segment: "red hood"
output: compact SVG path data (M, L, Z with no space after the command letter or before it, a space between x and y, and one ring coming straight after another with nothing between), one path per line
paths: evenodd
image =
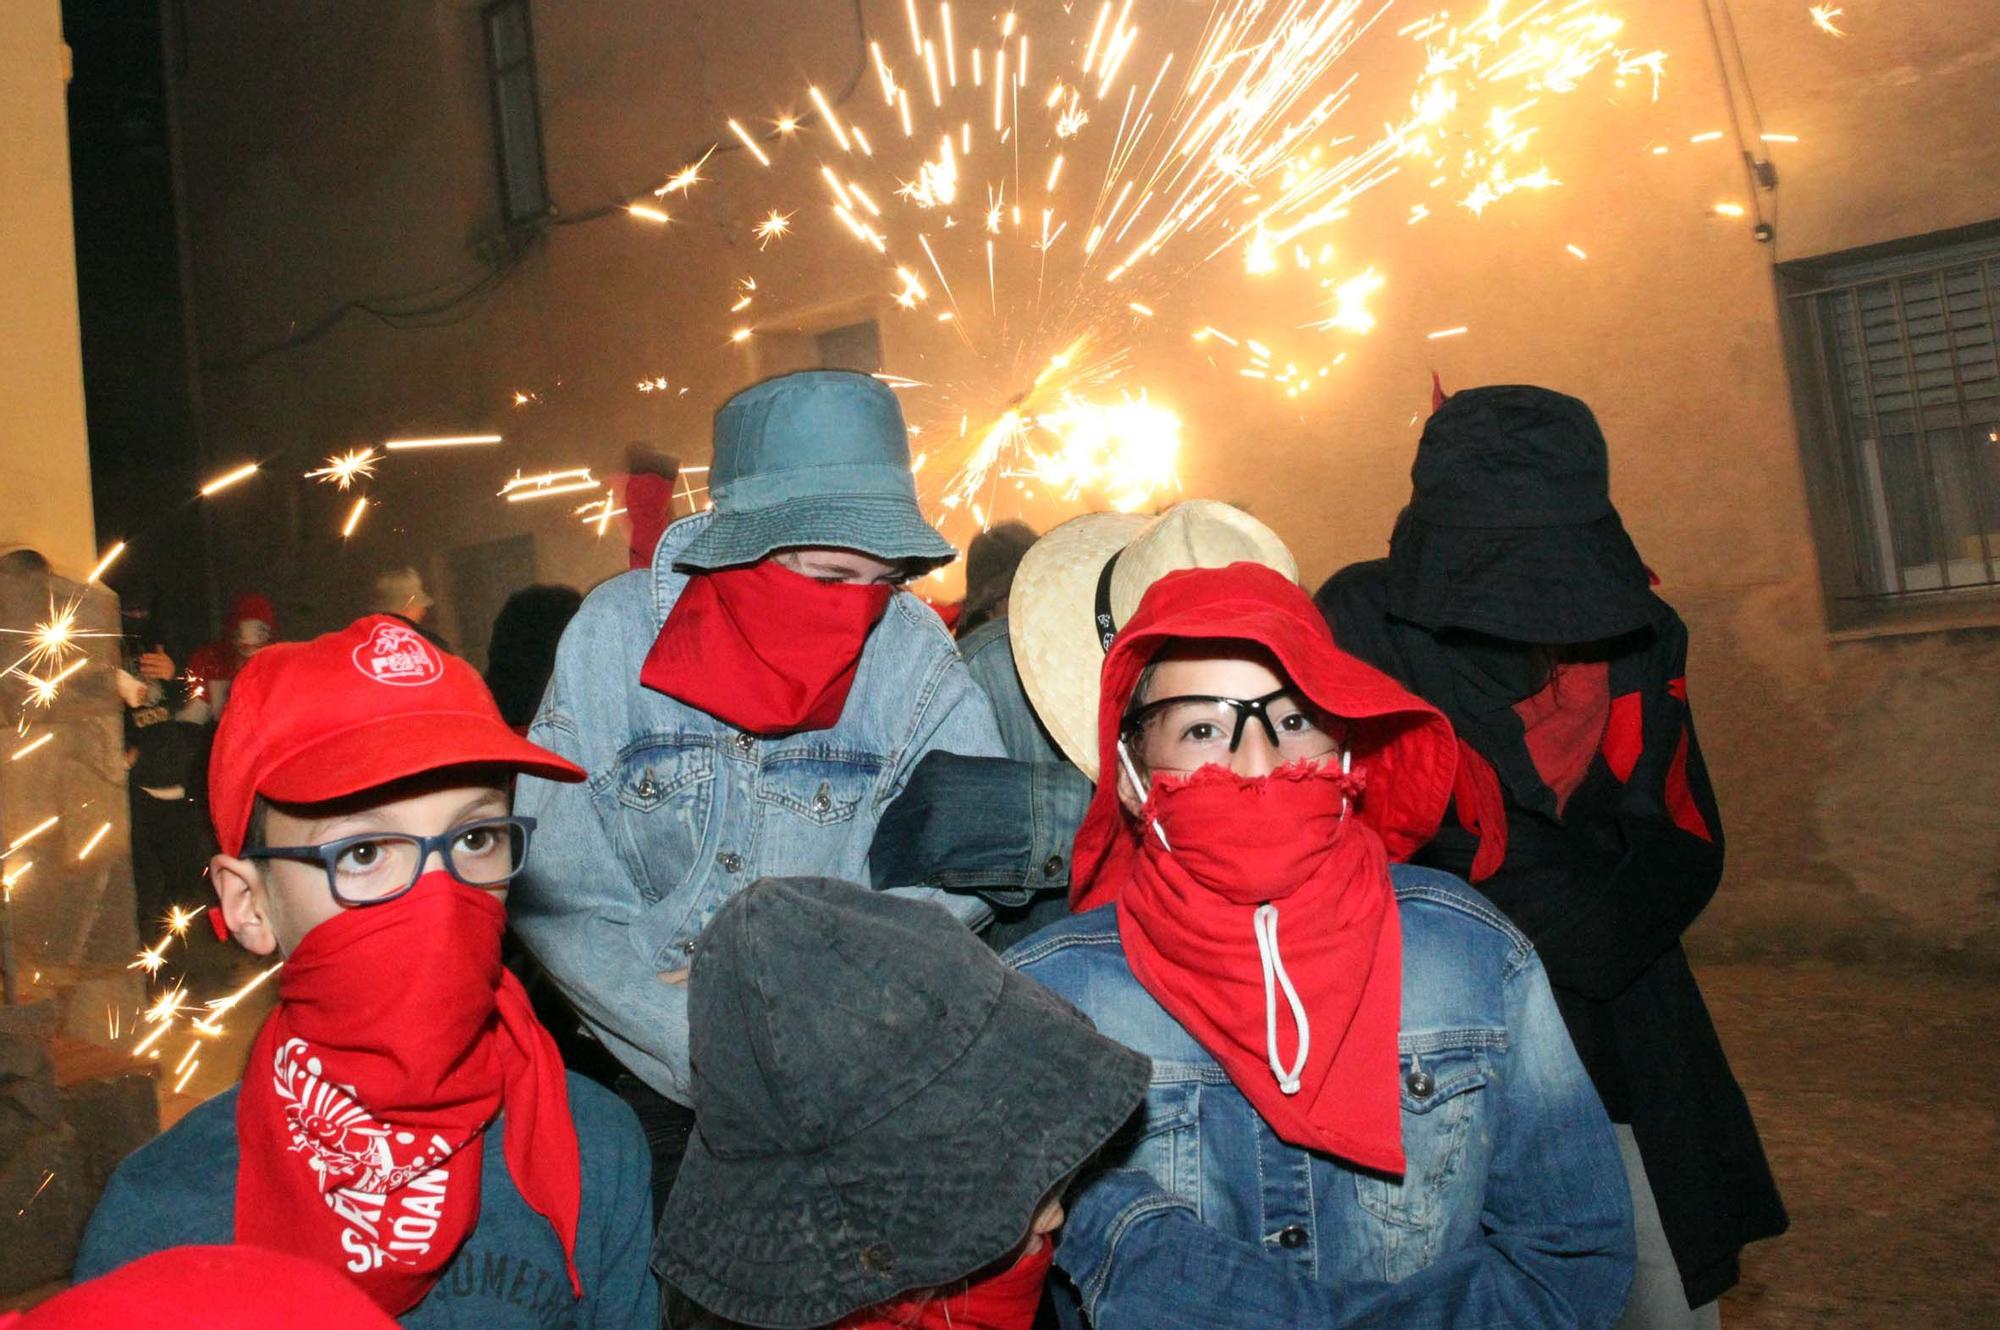
M1071 906L1079 911L1111 902L1125 878L1124 861L1136 851L1136 829L1117 800L1119 724L1142 671L1162 646L1176 637L1251 641L1271 651L1298 690L1325 711L1353 722L1353 765L1368 778L1356 815L1382 838L1391 860L1405 860L1434 836L1451 796L1457 760L1455 735L1443 714L1379 671L1336 648L1323 618L1300 588L1279 573L1256 563L1237 563L1222 569L1185 569L1154 582L1114 641L1103 667L1098 729L1102 778L1075 841Z
M277 628L273 603L266 597L255 593L241 595L233 602L225 622L224 641L235 642L239 625L246 620L256 620L270 625L274 636Z

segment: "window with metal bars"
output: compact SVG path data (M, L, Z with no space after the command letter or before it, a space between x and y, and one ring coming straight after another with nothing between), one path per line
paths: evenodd
M1872 612L1916 601L2000 589L2000 319L2000 234L1967 240L1949 242L1858 261L1820 260L1782 272L1825 580L1837 626L1865 621Z
M529 0L496 0L482 11L486 40L502 218L508 226L526 225L545 217L549 210L539 113Z

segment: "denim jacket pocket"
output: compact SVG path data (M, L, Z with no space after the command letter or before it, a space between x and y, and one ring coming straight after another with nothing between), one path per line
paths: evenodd
M1198 1067L1157 1060L1141 1113L1135 1114L1105 1148L1099 1160L1107 1167L1144 1169L1163 1188L1200 1207L1202 1181L1200 1103L1202 1076Z
M1490 1128L1486 1120L1486 1088L1493 1073L1485 1048L1475 1043L1422 1051L1406 1050L1399 1055L1400 1095L1405 1171L1401 1179L1357 1171L1355 1181L1360 1207L1391 1230L1384 1234L1382 1278L1400 1279L1430 1263L1439 1247L1446 1217L1464 1211L1460 1189L1479 1186Z
M705 838L713 802L714 748L707 735L650 735L631 744L620 756L598 798L612 798L620 849L649 904L669 895L691 876Z
M816 826L824 827L852 821L874 787L882 762L855 754L808 750L766 755L757 776L757 799L768 808L775 808Z

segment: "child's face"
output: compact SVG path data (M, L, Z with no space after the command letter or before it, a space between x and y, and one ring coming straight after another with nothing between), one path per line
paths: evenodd
M512 806L506 785L473 783L464 771L439 773L331 805L271 805L267 809L264 842L273 847L311 846L378 831L433 837L470 822L509 815ZM320 863L278 859L247 860L217 855L210 870L232 933L252 953L290 955L311 928L350 909L333 896L325 869ZM419 872L443 869L441 858L435 851ZM505 887L489 888L504 902Z

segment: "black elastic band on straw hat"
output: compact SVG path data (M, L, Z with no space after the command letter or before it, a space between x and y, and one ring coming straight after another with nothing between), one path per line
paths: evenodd
M1112 554L1103 566L1096 584L1094 624L1102 651L1107 654L1116 636L1117 628L1112 612L1110 598L1112 576L1124 549L1120 549Z

